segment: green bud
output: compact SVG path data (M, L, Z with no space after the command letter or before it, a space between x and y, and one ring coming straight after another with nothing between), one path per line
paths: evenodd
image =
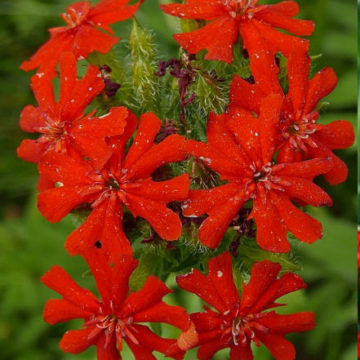
M133 60L132 75L134 90L139 107L140 108L145 111L152 111L158 114L159 106L159 79L155 74L157 67L156 63L155 46L153 36L151 33L142 28L134 17L129 43Z

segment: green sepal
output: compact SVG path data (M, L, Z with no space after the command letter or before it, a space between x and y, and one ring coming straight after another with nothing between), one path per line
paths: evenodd
M158 257L154 252L144 250L142 254L139 259L139 263L137 267L132 274L129 280L129 287L130 291L137 291L141 289L145 283L147 278L155 273L157 268L157 264L159 264Z

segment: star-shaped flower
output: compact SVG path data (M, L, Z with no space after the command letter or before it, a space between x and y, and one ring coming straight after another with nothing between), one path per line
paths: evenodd
M76 60L72 53L67 52L62 55L60 62L60 95L57 103L55 99L53 85L48 77L39 73L32 78L32 87L38 103L38 108L31 105L26 106L21 114L20 125L23 130L32 133L40 133L39 139L33 140L24 140L17 149L18 157L31 162L39 162L44 155L50 152L64 153L75 152L83 155L91 153L91 160L98 166L102 166L109 158L112 150L106 142L107 138L121 135L124 131L127 117L135 117L124 107L112 107L107 115L99 117L94 116L95 111L85 115L84 110L89 104L104 88L104 83L97 67L90 65L85 76L81 79L77 78Z
M279 264L268 261L255 263L252 268L250 280L247 285L243 284L243 290L240 296L234 283L231 257L228 252L209 260L209 272L207 276L195 269L191 273L177 277L178 286L197 295L213 308L204 306L205 312L192 314L191 318L198 334L200 347L198 353L198 360L210 360L220 350L230 347L230 360L253 360L251 346L252 341L259 346L261 342L267 347L276 360L295 360L295 347L284 337L287 333L307 331L312 329L316 325L313 312L305 312L288 315L281 315L269 309L284 305L275 303L276 300L282 296L306 287L304 281L294 273L286 273L278 278L281 268Z
M29 60L22 63L21 68L26 71L32 70L39 68L39 73L44 73L51 78L56 77L56 66L62 53L66 51L70 51L75 55L76 59L87 58L91 52L96 51L106 53L121 39L116 37L112 36L113 32L109 25L119 21L125 20L131 17L135 14L143 0L140 0L136 5L127 6L130 0L103 0L92 7L89 1L79 1L67 7L66 12L61 15L62 18L68 25L50 29L50 39L43 45L38 50Z
M287 252L291 249L287 239L287 231L291 232L301 241L311 243L322 237L322 227L320 223L294 205L291 201L316 206L332 205L330 197L318 186L313 183L313 178L330 170L333 164L330 158L319 158L291 163L278 163L275 159L279 120L283 101L279 94L270 94L261 103L258 118L247 110L238 111L234 117L210 114L207 131L208 143L202 143L190 140L187 146L188 152L202 161L228 183L211 189L190 191L188 200L183 205L184 216L198 217L206 213L208 216L199 229L199 238L202 243L212 248L216 248L223 237L229 225L246 201L253 199L253 209L250 216L255 219L257 230L257 243L265 250L276 252Z
M183 4L176 4L162 5L163 11L171 15L186 19L207 20L208 24L195 31L174 35L175 40L190 53L195 54L204 49L208 50L205 58L211 60L219 60L230 63L233 61L233 47L240 35L242 39L244 48L249 52L252 70L264 66L264 59L274 66L274 55L280 51L286 56L296 49L302 48L305 53L308 48L308 41L276 30L275 28L283 29L296 35L311 35L314 28L314 22L292 18L298 14L299 8L297 3L293 1L284 1L274 5L258 5L256 0L188 0Z
M171 292L164 283L154 276L149 276L141 290L134 292L129 292L129 278L138 264L132 257L127 255L117 256L111 267L107 262L100 249L94 249L84 255L95 278L98 291L101 298L97 298L92 292L79 286L63 268L55 265L41 279L46 286L62 295L62 299L53 299L48 301L44 310L44 320L50 324L55 324L73 319L84 319L82 329L67 331L60 342L60 347L63 351L76 354L82 352L94 344L97 348L97 360L120 360L123 341L129 346L136 360L154 360L153 351L159 351L175 359L182 359L184 353L179 347L176 340L162 338L151 331L148 326L141 324L151 322L166 323L181 329L185 334L191 325L190 318L182 307L168 305L162 301L163 297Z
M183 201L188 197L189 181L188 175L184 174L165 181L154 181L151 176L154 171L166 163L180 161L186 158L185 145L185 139L179 135L172 135L157 144L153 144L161 126L161 121L152 113L142 114L137 133L131 146L126 152L124 147L138 126L135 117L129 117L123 135L112 140L112 157L102 168L83 157L73 153L71 157L66 154L52 152L46 155L39 164L39 169L42 181L47 185L42 188L38 198L38 207L42 214L51 222L56 222L60 220L79 205L90 205L91 213L84 223L70 235L65 246L70 254L79 254L86 248L92 248L99 240L111 255L121 252L130 252L129 243L122 230L123 204L127 207L135 217L139 216L147 220L158 234L165 240L176 240L181 236L182 228L179 216L167 207L168 203L174 201Z
M269 71L264 71L255 78L255 84L250 84L235 74L230 91L230 103L228 113L236 113L238 107L259 113L260 104L269 92L276 92L285 97L280 117L280 129L281 135L278 139L279 153L277 159L282 162L291 162L318 157L331 157L334 164L333 168L323 176L332 185L338 184L346 180L348 172L347 166L339 157L334 154L333 150L344 149L349 147L353 144L355 136L352 123L345 120L339 120L326 124L319 123L320 112L317 107L322 99L333 91L337 83L337 77L334 71L328 67L321 70L309 81L309 75L311 60L306 54L296 52L289 57L287 67L289 88L287 93L283 92L277 79L274 82L274 74Z

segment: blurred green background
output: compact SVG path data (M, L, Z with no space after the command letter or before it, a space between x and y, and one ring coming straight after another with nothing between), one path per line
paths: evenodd
M62 333L69 328L69 324L50 327L42 321L42 309L45 301L55 295L39 283L39 277L54 264L63 265L81 284L91 281L80 276L86 271L86 266L81 259L68 257L63 248L64 239L74 227L70 219L66 219L59 224L49 224L37 213L35 200L37 174L35 166L17 159L15 151L22 138L27 137L18 128L19 113L24 106L34 102L29 86L30 74L20 71L18 67L23 60L28 58L47 38L47 28L62 24L59 15L72 0L0 0L0 115L0 194L1 198L0 223L0 360L85 360L96 359L93 350L74 356L60 352L57 345ZM334 206L330 209L316 209L311 211L324 223L324 238L311 246L296 244L295 252L303 269L301 273L309 285L309 289L288 296L289 311L313 310L316 314L318 326L313 331L291 337L297 347L299 360L354 360L356 356L357 277L356 273L357 173L356 143L352 148L340 153L349 166L349 180L344 184L332 187L323 184L334 199ZM322 121L327 122L337 119L348 119L356 125L357 82L357 5L355 0L298 0L302 8L301 17L315 20L317 25L312 41L311 55L323 54L313 65L315 71L327 65L333 67L339 76L338 88L327 98L331 105L322 111ZM167 59L177 54L177 47L170 35L179 31L178 19L161 14L158 0L147 0L139 12L137 17L142 24L154 31L161 59ZM130 22L115 26L117 35L127 39L130 27ZM261 348L256 353L255 359L267 360L271 358L265 349ZM191 310L200 310L191 297L186 300ZM216 359L227 359L227 355L220 354ZM196 359L193 351L186 359ZM131 355L125 353L124 360L132 359Z

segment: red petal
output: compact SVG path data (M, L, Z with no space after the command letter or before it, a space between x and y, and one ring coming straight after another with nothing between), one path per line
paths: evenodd
M241 359L242 360L253 360L253 356L250 344L244 346L240 345L236 346L231 346L230 355L230 360L237 360Z
M226 126L227 117L224 115L217 115L211 112L208 119L207 128L207 135L208 143L213 147L222 152L225 156L238 162L242 163L247 160L246 154L237 144L235 139L233 135Z
M152 350L149 349L143 346L141 343L137 344L133 343L130 339L125 338L125 339L135 358L135 360L156 360L156 357L152 354Z
M223 61L231 64L233 60L233 45L236 41L238 34L238 25L236 20L228 16L218 19L197 30L191 32L174 35L174 39L185 49L194 55L203 49L207 49L208 53L206 54L205 59Z
M253 21L242 22L240 25L240 30L244 45L244 48L249 52L250 66L251 72L255 79L261 86L262 91L266 94L276 93L277 94L282 94L282 90L279 83L277 75L279 70L275 62L275 53L270 51L270 48L263 37L262 32L255 27ZM265 67L268 71L263 71Z
M271 26L264 22L253 19L252 22L256 27L262 36L272 49L272 51L274 54L279 51L283 53L284 56L289 57L291 54L301 50L304 52L307 52L309 47L309 41L304 39L286 34L279 31L275 29Z
M224 199L232 198L239 191L240 185L230 182L230 183L216 187L217 188L202 190L194 190L189 192L189 198L182 207L184 215L188 217L197 217L208 213L214 208L216 208L224 203Z
M43 192L38 195L38 208L42 215L50 222L55 223L59 221L69 213L73 209L77 206L81 204L85 203L93 199L94 190L88 186L71 186L67 187L63 186L63 187L54 188Z
M88 328L77 330L71 330L66 332L60 342L60 347L64 352L76 354L80 353L84 351L91 346L95 344L95 339L89 336L94 329L94 327L88 327Z
M206 342L211 339L215 339L218 335L217 331L221 333L221 327L223 323L223 318L221 314L213 312L208 309L206 313L191 313L191 319L195 325L197 331L200 333L202 340L206 337ZM210 331L212 333L209 337ZM216 336L212 336L213 333ZM208 334L203 335L207 332Z
M65 322L74 319L79 319L83 318L84 319L88 318L94 314L81 308L82 304L74 304L64 299L50 299L46 304L44 310L43 317L46 322L52 325L54 325L60 322Z
M105 85L100 75L100 73L97 67L93 65L90 65L85 76L83 78L76 81L76 86L72 90L71 100L66 103L61 111L61 118L71 122L77 119L82 116L83 112L87 106L92 100L95 97L104 89Z
M210 3L202 1L193 1L190 3L186 4L177 4L161 5L161 9L166 13L173 16L176 16L182 19L193 19L212 20L224 16L228 16L228 12L219 4L212 2Z
M197 270L193 269L190 273L183 275L179 275L176 279L179 286L187 291L195 294L217 310L222 313L227 311L228 309L223 300L218 293L212 281Z
M345 163L338 157L334 155L332 157L334 165L332 169L327 173L324 176L327 182L331 185L336 185L346 181L346 180L348 176L348 169L346 163Z
M186 158L185 147L185 140L182 136L178 135L171 135L157 145L154 145L137 160L129 169L128 178L138 178L142 179L147 177L155 170L161 166L170 162L175 162L184 160Z
M281 13L285 16L289 17L293 17L297 15L299 12L299 5L297 2L293 1L281 1L280 3L272 5L268 5L267 8L270 8L273 12L274 10Z
M216 148L212 147L211 145L196 141L192 140L188 140L186 144L187 150L188 153L200 159L207 166L221 175L223 179L231 177L244 177L248 174L250 176L249 169L244 168L246 164L242 164L227 156Z
M287 294L307 287L307 286L301 277L293 273L286 273L277 280L275 279L264 291L255 303L251 307L251 309L249 309L249 313L257 313L267 309L272 308L277 304L273 303L279 298Z
M48 272L44 274L41 278L42 283L51 289L60 294L67 300L85 310L93 313L98 311L99 307L97 298L88 290L79 286L66 271L55 264Z
M269 261L263 261L261 262L257 262L252 266L250 280L248 284L243 286L243 291L241 297L241 301L240 305L241 313L246 315L249 311L259 300L267 290L276 280L281 268L280 264Z
M126 20L134 16L140 6L144 0L140 0L135 4L130 6L126 6L129 0L109 0L105 1L101 1L92 7L89 13L89 17L94 23L100 27L104 24L110 24L121 21Z
M244 168L241 175L244 177L246 175L250 177L253 175L249 168L252 162L258 163L261 158L261 147L259 137L260 129L262 125L258 120L258 119L254 117L252 113L244 110L236 112L236 115L228 119L227 125L231 131L234 135L238 144L244 149L247 154L249 159L248 162L243 164Z
M124 163L124 167L128 168L132 166L138 159L152 147L156 136L159 131L161 126L161 122L159 118L155 114L151 113L146 113L141 116L139 124L138 130L133 143L128 152Z
M255 220L257 228L257 236L256 240L259 246L265 250L275 252L284 253L290 251L290 246L287 239L287 229L277 210L271 201L268 196L263 204L262 199L255 198L253 204L253 209L251 215Z
M290 142L291 141L285 141L281 146L279 150L278 154L276 158L276 162L280 164L283 163L290 163L298 161L300 162L302 159L297 160L297 154L301 155L300 151L295 151L292 146Z
M110 259L117 254L132 254L132 250L129 241L126 237L121 227L122 217L122 205L115 196L115 200L105 201L94 209L93 209L89 216L82 225L70 234L66 240L65 247L69 254L72 255L82 254L86 251L94 248L97 241L101 242L101 247Z
M134 355L136 360L157 360L152 353L154 351L158 351L166 355L171 358L179 360L183 358L184 354L178 347L175 340L161 338L161 337L155 334L146 327L141 325L133 325L136 334L136 338L140 340L138 345L136 344L128 338L124 339L126 340Z
M317 157L317 158L309 160L298 162L283 164L279 164L278 166L274 166L273 170L273 174L276 174L278 176L290 176L298 178L307 178L311 179L318 175L324 174L328 172L333 166L332 160L328 157Z
M220 338L219 338L215 340L200 346L197 355L199 360L211 360L215 354L216 353L221 350L229 346L225 343L223 342L225 341Z
M165 201L156 201L150 200L127 193L126 196L126 205L135 217L139 216L147 220L162 239L170 241L177 240L181 236L182 230L182 225L179 216L167 207Z
M82 159L78 154L72 153L68 154L52 152L48 152L41 160L38 166L40 175L53 182L53 183L60 182L65 186L82 185L91 185L95 181L86 176L93 173L94 171L90 163Z
M22 111L20 117L20 122L19 124L22 130L28 132L32 133L34 132L38 132L39 128L45 125L45 119L43 111L39 108L35 108L35 107L31 105L27 105Z
M292 102L293 111L295 115L295 120L302 116L306 100L306 95L308 90L309 80L309 73L311 61L310 57L307 54L300 51L291 55L288 59L287 67L288 71L289 90L287 96L287 98Z
M228 112L233 116L236 112L238 107L243 108L249 111L253 111L258 114L260 110L260 104L262 99L265 95L260 86L251 84L247 81L235 74L232 81L230 89L229 98L230 102L228 108Z
M96 285L101 297L109 310L115 313L119 312L123 305L124 300L128 294L128 284L129 278L139 262L135 261L132 255L122 254L113 254L110 261L106 253L103 252L102 249L90 249L82 255L87 262L96 281Z
M223 300L228 309L234 308L232 307L239 302L239 295L233 279L232 260L230 254L226 252L214 258L209 261L209 277L213 283L218 293Z
M329 68L330 67L326 67L319 71L309 83L309 89L307 94L306 105L304 111L305 114L311 113L320 100L332 92L335 88L337 84L337 78L336 74L333 69Z
M256 334L259 339L269 350L276 360L294 360L296 355L295 347L289 341L278 335L270 333L257 332Z
M161 301L155 305L148 308L142 311L138 312L133 315L134 322L151 322L166 323L174 326L184 331L189 328L190 320L189 316L186 312L184 308L177 306L171 306Z
M249 194L245 193L245 191L241 191L231 198L227 200L225 200L223 204L218 207L220 208L213 209L208 212L209 217L203 222L199 229L199 239L201 243L213 249L215 249L219 244L224 236L229 225L235 216L239 211L244 203L249 198Z
M118 161L122 162L124 157L124 150L128 141L132 136L136 129L138 124L137 118L133 113L129 111L129 115L127 119L126 126L123 135L120 136L115 138L108 139L108 142L111 146L113 150L114 154L117 154L119 159L115 160Z
M322 236L322 227L321 223L305 213L300 210L290 202L289 198L285 195L272 191L271 194L271 198L275 205L281 217L285 222L288 229L301 241L308 243L312 243L321 238Z
M115 44L119 42L120 38L111 36L106 33L95 28L94 26L82 24L79 28L74 39L73 46L73 53L78 57L82 57L86 58L91 53L94 51L97 51L104 54L108 53Z
M258 320L258 322L275 332L282 334L286 334L288 333L308 331L314 328L316 324L315 321L315 316L313 312L305 312L288 315L281 315L271 312L266 316Z
M17 149L17 153L18 157L26 161L30 162L35 163L39 162L41 158L44 154L46 151L48 146L46 143L42 143L35 140L24 139L21 143Z
M281 179L289 184L288 186L284 186L285 191L288 196L293 199L301 200L306 204L314 206L332 206L332 200L328 194L318 186L311 181L311 180L299 178L282 177Z
M106 336L101 336L97 343L96 342L97 352L97 360L121 360L122 358L116 346L116 339L115 334L111 334L110 337L110 342L108 339L108 342Z
M50 114L55 114L56 105L55 102L54 91L52 81L48 76L41 73L36 73L31 79L31 87L34 93L35 99L36 97L37 102L42 109Z
M167 202L174 201L182 201L187 199L190 185L189 175L183 174L172 179L164 181L157 182L149 179L142 182L132 184L131 182L128 186L122 186L121 188L125 190L127 193L131 193L136 196L147 199Z
M160 302L163 297L172 291L160 280L154 276L150 275L147 279L142 289L136 292L131 293L125 301L121 312L121 316L126 317L140 312L150 308Z
M77 68L75 56L70 52L64 52L60 58L60 92L59 101L57 106L58 114L61 114L61 111L63 108L72 98L73 91L76 85L77 72Z
M270 24L274 27L283 29L296 35L311 35L313 32L316 24L312 21L308 20L294 19L287 16L280 12L275 10L273 6L268 6L263 10L256 13L256 18L262 20L266 23Z
M104 141L109 137L118 136L123 134L129 113L127 109L123 107L116 107L110 109L109 113L98 118L85 118L76 122L69 132L74 142L74 147L78 149L84 155L90 158L94 163L95 167L102 168L110 157L112 153L110 146Z
M127 296L129 291L128 283L131 275L138 265L138 261L134 259L132 255L119 255L115 256L114 265L112 269L112 296L114 311L120 311Z
M264 99L261 103L259 121L261 124L259 136L261 146L262 160L263 164L271 163L276 149L276 140L278 132L278 126L280 118L280 113L283 102L282 96L277 94L271 94Z
M325 145L317 141L317 148L309 148L309 156L314 157L328 157L331 161L332 166L325 174L325 178L329 184L334 185L340 184L346 180L348 175L348 169L346 164L338 157Z
M316 139L324 144L332 150L337 149L344 149L349 147L353 145L355 137L354 128L353 124L351 122L344 120L340 120L331 122L327 125L322 126L314 135Z

